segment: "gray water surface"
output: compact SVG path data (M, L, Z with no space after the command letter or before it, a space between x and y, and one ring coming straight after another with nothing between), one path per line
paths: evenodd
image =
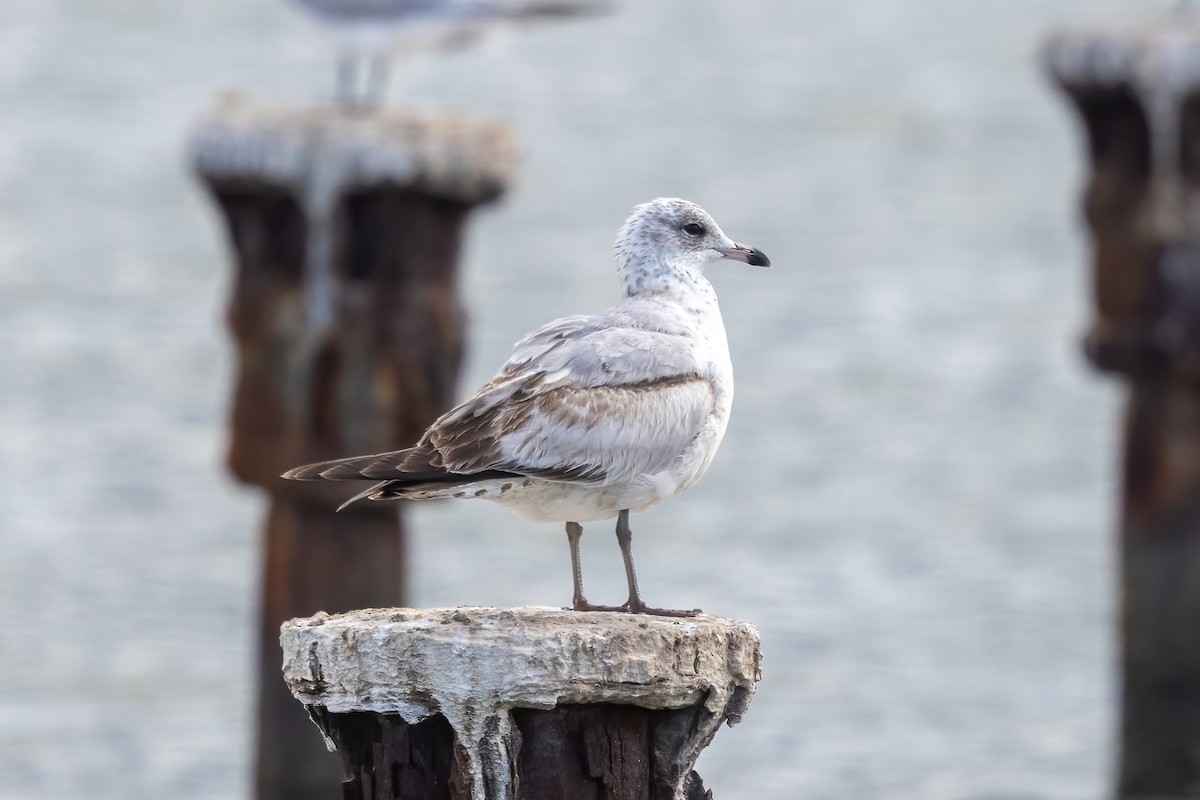
M1052 23L1124 20L1152 10L1134 0L974 2L629 0L620 15L503 35L472 51L403 65L391 90L394 105L453 109L511 121L523 146L521 176L504 203L475 216L463 271L472 345L461 394L488 378L514 340L552 315L595 310L618 299L609 247L632 205L659 195L684 195L710 209L728 233L769 253L774 270L714 269L737 371L737 402L723 450L701 485L633 521L647 601L751 620L762 628L764 680L744 724L721 732L697 766L717 798L1042 798L1088 800L1104 795L1113 749L1113 523L1118 387L1085 369L1075 344L1088 316L1084 241L1075 216L1081 149L1072 117L1035 69L1035 45ZM0 29L0 583L0 798L235 798L248 793L254 625L262 499L229 479L222 465L232 354L221 316L229 270L221 223L187 171L183 149L190 124L226 88L281 102L304 102L332 90L330 59L321 33L278 1L7 0ZM467 503L420 508L412 515L415 606L562 604L571 593L565 538L558 526L529 524L498 506ZM621 562L607 525L590 525L584 540L591 597L603 603L622 598Z

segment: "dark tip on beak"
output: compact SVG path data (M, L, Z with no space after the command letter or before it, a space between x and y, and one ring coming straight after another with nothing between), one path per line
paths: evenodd
M765 254L758 250L747 246L735 243L734 248L727 250L722 250L723 257L728 259L740 261L753 266L768 267L772 266L770 260Z

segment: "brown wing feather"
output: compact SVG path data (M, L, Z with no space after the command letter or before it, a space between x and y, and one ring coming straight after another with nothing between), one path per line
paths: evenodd
M444 467L440 454L427 444L392 452L337 459L305 465L285 472L281 477L291 480L326 480L337 481L371 479L403 479L415 482L438 481L450 475Z
M283 473L281 477L290 480L312 481L326 479L345 479L362 477L357 473L359 469L368 466L376 460L388 454L378 454L374 455L357 456L313 463L294 468ZM326 476L327 472L339 475L339 478L330 478Z
M503 477L514 477L515 473L498 470L487 470L470 473L457 473L448 471L443 467L440 454L427 445L387 453L338 459L306 465L286 472L282 477L293 480L325 480L336 481L359 480L382 480L409 485L422 484L444 484L448 482L464 482Z

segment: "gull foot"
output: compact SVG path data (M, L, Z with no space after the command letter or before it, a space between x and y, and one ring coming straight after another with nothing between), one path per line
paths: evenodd
M572 608L566 610L582 611L619 612L626 612L629 610L624 606L608 606L592 604L585 600L578 599L573 602Z
M627 602L621 609L629 613L644 614L648 615L672 617L693 617L703 613L701 609L683 610L679 610L661 609L649 607L643 603L631 604Z
M672 617L692 617L703 614L701 609L683 610L660 609L650 607L642 602L627 602L620 606L612 606L596 605L583 600L575 600L571 608L563 610L583 611L612 612Z

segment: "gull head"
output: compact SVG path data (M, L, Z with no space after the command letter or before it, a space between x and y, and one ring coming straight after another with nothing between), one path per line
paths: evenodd
M629 293L641 288L634 283L640 278L644 284L653 272L678 270L701 271L709 263L723 259L738 261L754 266L769 267L771 262L761 251L734 241L726 235L712 217L695 203L677 198L661 198L637 206L619 231L615 245L619 271Z

